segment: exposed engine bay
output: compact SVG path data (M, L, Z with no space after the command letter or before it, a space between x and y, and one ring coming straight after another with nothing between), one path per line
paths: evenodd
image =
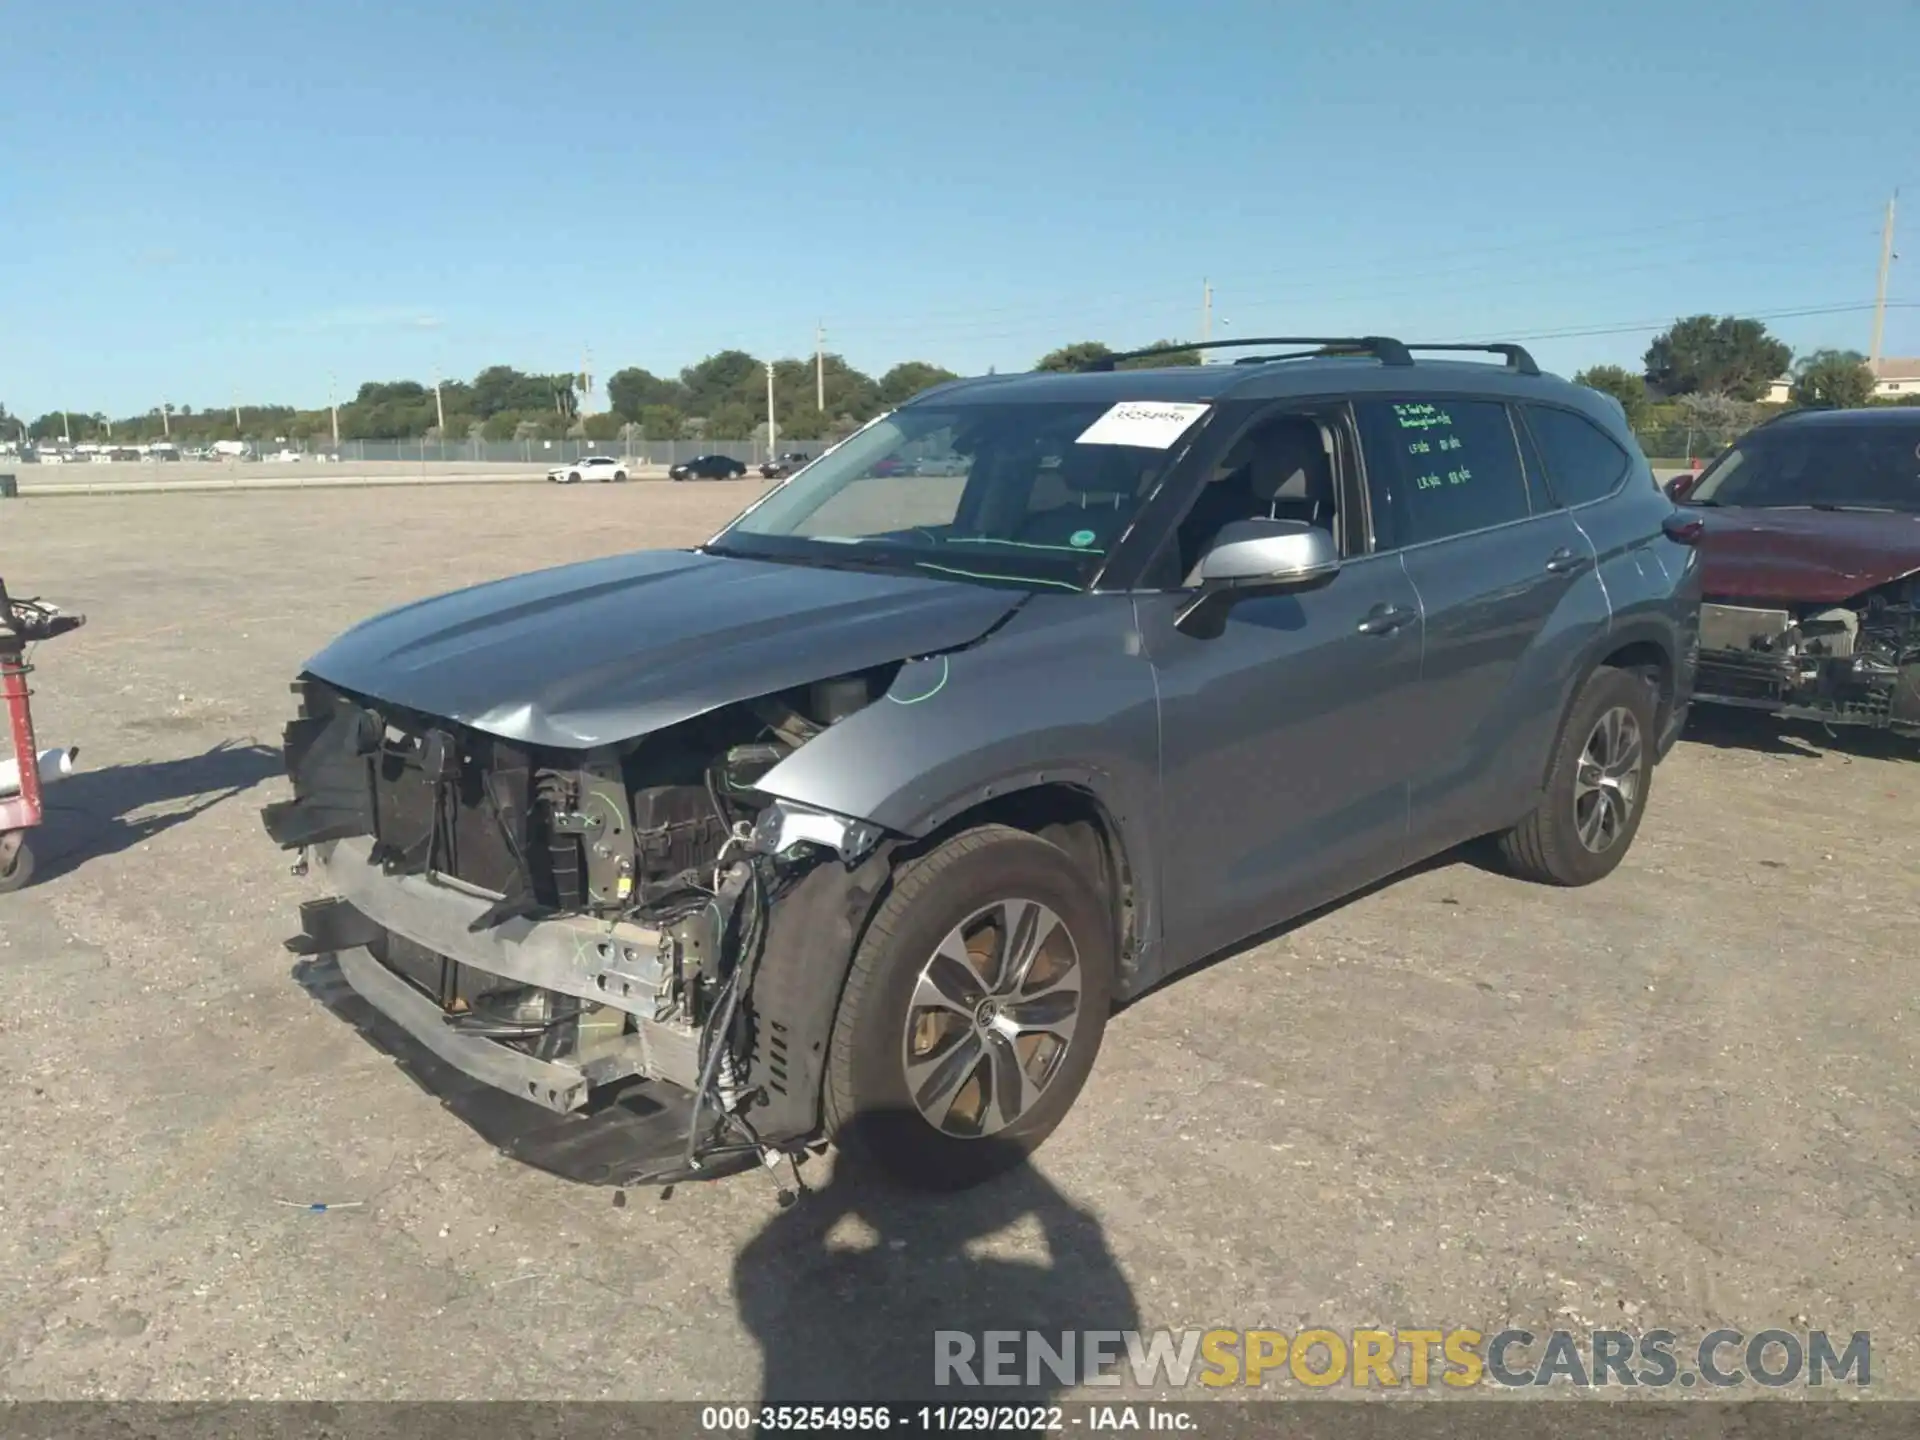
M1702 607L1697 698L1710 702L1762 709L1790 717L1920 733L1920 577L1907 577L1842 605L1778 606L1709 599Z
M626 743L586 752L542 750L349 693L309 676L294 686L301 705L284 738L294 798L265 807L272 838L316 864L337 895L304 905L296 952L335 955L352 987L466 1073L563 1115L586 1108L599 1088L627 1078L666 1082L692 1095L684 1158L689 1171L718 1150L743 1149L774 1163L748 1118L760 1079L784 1080L783 1034L749 1002L772 905L809 870L834 858L851 868L882 840L878 827L777 801L756 788L762 777L809 740L884 694L899 666L890 665L723 707Z

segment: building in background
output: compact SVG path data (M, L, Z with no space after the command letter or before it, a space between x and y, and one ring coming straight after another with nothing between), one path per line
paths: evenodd
M1875 375L1874 399L1900 399L1910 397L1920 397L1920 359L1888 357L1869 364Z

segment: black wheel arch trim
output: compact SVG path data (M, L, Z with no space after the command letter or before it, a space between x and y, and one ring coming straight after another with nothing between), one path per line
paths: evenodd
M890 888L894 870L968 827L960 822L984 808L1050 787L1069 787L1085 798L1102 830L1119 883L1131 896L1131 923L1116 913L1116 927L1123 927L1115 979L1115 1000L1136 994L1160 980L1153 877L1139 867L1150 863L1151 849L1130 842L1125 816L1113 808L1095 767L1060 765L1018 772L950 797L928 808L902 833L889 833L874 851L852 869L828 859L803 875L771 908L764 952L753 988L753 1054L747 1081L765 1096L750 1118L769 1144L816 1139L822 1125L828 1043L857 947Z

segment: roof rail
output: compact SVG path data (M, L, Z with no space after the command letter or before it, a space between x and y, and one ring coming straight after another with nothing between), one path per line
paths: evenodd
M1382 336L1360 337L1255 337L1159 346L1101 356L1083 363L1079 368L1083 372L1113 371L1119 362L1214 349L1275 345L1301 345L1318 347L1334 354L1371 356L1388 365L1407 366L1414 363L1408 347L1397 340Z
M1409 350L1461 352L1483 352L1501 355L1509 368L1522 375L1537 376L1542 373L1536 361L1524 347L1511 343L1470 344L1466 343L1438 343L1428 344L1410 343L1405 348Z

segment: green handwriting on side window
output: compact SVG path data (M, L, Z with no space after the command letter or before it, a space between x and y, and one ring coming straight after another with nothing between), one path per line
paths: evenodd
M1472 479L1472 472L1468 467L1463 466L1443 473L1430 472L1416 476L1415 485L1418 490L1425 491L1466 484Z
M1427 430L1440 427L1451 427L1451 418L1447 412L1429 403L1394 403L1393 410L1400 428L1414 430Z
M1463 448L1463 442L1455 435L1445 435L1436 440L1423 438L1410 443L1407 448L1410 455L1426 455L1436 452L1447 452Z

